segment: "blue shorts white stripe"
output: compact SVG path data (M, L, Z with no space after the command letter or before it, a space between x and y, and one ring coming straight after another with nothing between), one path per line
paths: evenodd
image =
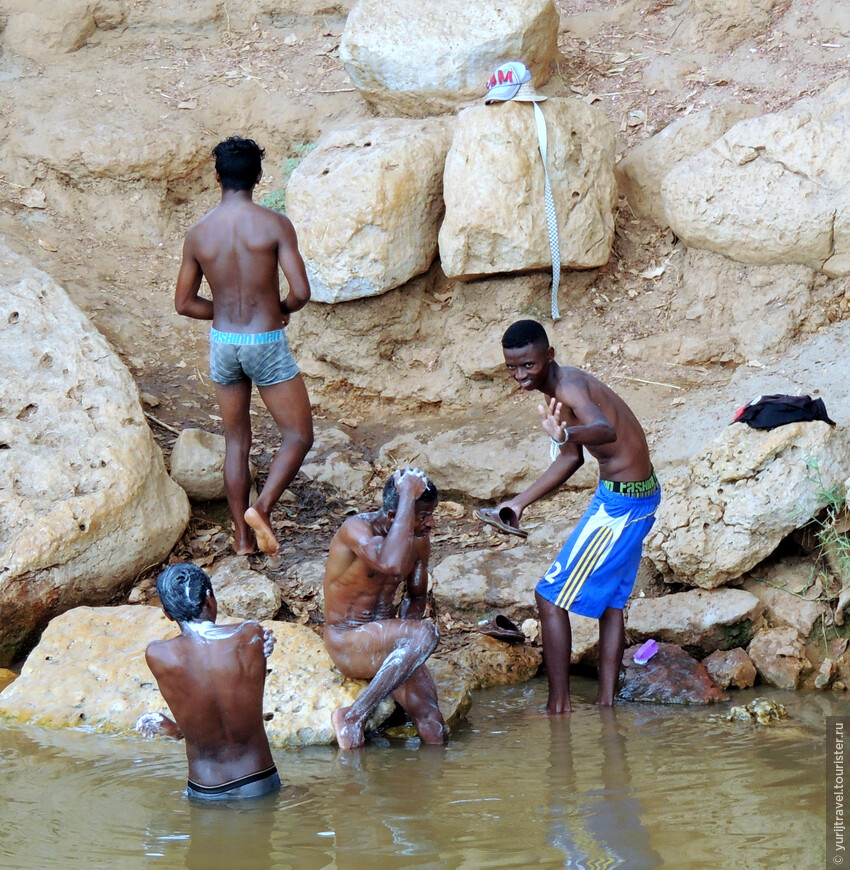
M222 385L230 385L249 379L259 386L268 386L294 378L300 372L291 353L285 332L281 330L255 334L222 332L214 328L210 332L210 375L213 381Z
M613 492L601 481L592 501L545 576L537 585L536 591L547 600L568 611L598 619L607 607L623 609L633 588L640 563L643 541L654 523L655 513L661 498L660 487L644 495L626 495Z

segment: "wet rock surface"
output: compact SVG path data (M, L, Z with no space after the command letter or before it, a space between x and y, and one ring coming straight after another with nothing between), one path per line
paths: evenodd
M722 690L731 686L737 688L749 688L754 684L757 674L755 666L745 650L740 648L725 650L717 650L702 661L712 679Z
M714 684L705 666L674 644L660 643L657 652L645 665L637 665L632 659L639 646L628 647L624 654L622 675L623 681L617 697L621 700L671 704L709 704L727 701L728 697Z

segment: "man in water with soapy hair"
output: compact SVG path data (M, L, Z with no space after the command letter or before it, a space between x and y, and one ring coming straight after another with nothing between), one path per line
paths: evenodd
M437 488L415 467L396 471L385 484L381 510L348 517L332 539L324 582L326 628L324 634L326 647L335 665L347 677L372 680L353 704L333 711L332 722L340 749L348 750L363 746L366 723L382 700L391 694L412 718L423 743L444 744L447 738L446 726L438 705L436 687L425 663L440 639L435 625L423 619L427 603L428 565L433 516L438 500ZM397 613L395 593L403 582L407 593Z
M180 625L181 633L177 637L149 643L145 659L175 720L158 713L144 714L135 725L147 737L159 734L177 739L185 738L189 772L187 796L196 800L217 801L257 797L279 790L281 784L272 757L264 725L262 704L267 663L275 642L272 632L253 620L233 625L216 625L217 603L208 575L194 564L183 563L168 566L157 579L157 591L166 616Z

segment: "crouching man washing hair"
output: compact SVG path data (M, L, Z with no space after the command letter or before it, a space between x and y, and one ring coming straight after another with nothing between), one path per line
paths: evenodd
M146 660L176 721L157 713L143 715L135 725L146 736L161 734L178 739L185 736L189 773L187 797L214 801L258 797L279 790L281 783L274 764L264 726L262 703L267 663L275 642L272 632L253 621L232 625L216 626L217 602L207 573L192 564L174 564L163 571L157 581L157 592L167 617L177 622L182 634L168 640L151 642L146 651Z
M426 605L430 536L438 495L436 488L419 469L407 468L395 472L385 485L381 510L347 518L332 540L324 582L326 627L325 644L334 663L345 676L372 680L353 705L335 710L331 719L341 749L353 749L363 745L365 724L380 702L390 694L410 715L424 744L445 744L447 730L438 706L436 686L424 663L437 646L438 632L434 624L422 620ZM394 596L401 582L406 584L406 595L397 614Z

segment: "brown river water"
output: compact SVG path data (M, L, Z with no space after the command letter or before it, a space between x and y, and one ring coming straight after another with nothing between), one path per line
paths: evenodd
M848 702L838 696L751 690L733 695L736 704L764 695L786 704L791 718L771 727L724 722L725 707L675 707L629 704L607 715L594 708L595 682L573 678L574 714L556 720L534 714L545 701L545 680L476 692L468 722L458 727L447 750L420 747L417 741L376 740L358 753L341 754L333 746L274 751L285 787L281 795L246 806L196 806L184 799L186 767L182 744L32 727L0 725L0 868L17 868L299 868L380 868L658 868L821 868L825 857L825 716L845 714Z

